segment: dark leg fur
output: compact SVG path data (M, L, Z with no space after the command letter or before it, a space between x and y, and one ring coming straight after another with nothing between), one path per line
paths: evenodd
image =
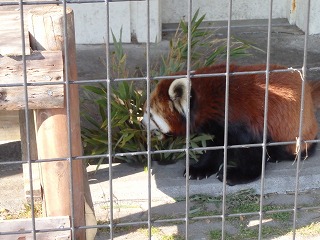
M260 177L262 166L262 147L250 147L248 148L228 149L227 158L227 185L233 185L247 183L255 180ZM196 164L190 166L189 171L190 179L201 179L206 178L216 173L219 180L223 182L223 163L224 155L223 150L211 150L204 153ZM262 136L253 136L248 130L247 126L238 124L240 125L229 125L228 145L232 145L256 143L262 143ZM211 132L215 137L213 142L208 142L207 146L223 146L224 132L223 125L215 122L212 122L198 132ZM267 149L268 154L266 157L266 161L294 160L295 156L287 152L284 146L272 146ZM315 143L313 146L309 146L308 155L310 156L315 148ZM268 138L268 142L272 142L272 140ZM305 156L304 152L301 156Z
M262 148L258 147L253 147L251 148L229 149L228 151L227 172L226 181L228 185L233 185L247 183L255 180L260 177L262 168ZM224 167L221 167L217 174L217 178L221 181L223 181L223 175Z
M190 179L196 179L200 180L204 178L208 178L210 176L214 174L219 170L219 166L220 166L223 160L223 150L211 150L203 154L198 162L192 165L190 165L189 170L189 175Z
M252 148L228 149L227 172L227 184L232 185L249 182L254 180L260 176L261 172L262 149L256 147ZM220 150L214 150L208 151L202 155L199 161L195 164L190 166L189 171L190 175L190 179L201 179L209 177L213 174L217 173L217 177L221 182L223 179L223 171L224 149ZM240 124L236 125L229 125L228 144L229 145L245 144L259 142L260 138L259 136L254 138L248 130L247 126ZM207 143L207 146L222 146L224 143L224 126L222 121L221 123L215 122L210 122L199 131L202 132L211 132L214 136L214 142Z
M247 183L255 180L260 177L262 168L262 147L252 147L250 148L229 149L227 155L228 155L227 166L227 184L231 186L233 185ZM196 164L190 166L189 171L190 179L201 179L206 178L216 173L217 178L221 181L223 181L223 150L211 150L204 153ZM284 146L275 146L268 149L268 154L266 157L266 162L269 161L294 160L295 156L286 152ZM309 147L308 153L309 157L314 151L316 145L314 144ZM302 152L302 158L303 160L306 154Z
M260 176L261 172L261 168L262 152L261 148L246 148L244 149L228 149L227 182L228 185L233 185L250 182L256 179ZM195 164L190 166L189 173L190 179L201 179L206 178L216 173L217 173L217 178L221 181L223 181L223 150L211 150L202 155L201 159Z

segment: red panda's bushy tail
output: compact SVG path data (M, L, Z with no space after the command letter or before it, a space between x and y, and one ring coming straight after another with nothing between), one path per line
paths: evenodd
M309 85L311 86L311 92L313 101L315 108L320 108L320 81L309 81Z

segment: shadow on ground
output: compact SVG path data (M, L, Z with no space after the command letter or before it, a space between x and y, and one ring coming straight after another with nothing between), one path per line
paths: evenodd
M147 222L148 218L148 195L147 174L142 167L132 167L125 164L115 164L113 168L113 215L114 223L121 225L114 228L114 235L119 239L141 239L147 237L147 224L141 224L142 221ZM183 239L187 227L184 221L186 214L185 187L185 180L182 176L184 165L182 161L175 164L166 166L153 164L151 182L151 216L153 229L152 234L159 239L175 235L179 236ZM292 234L293 218L295 179L296 166L289 162L284 162L277 164L269 164L265 181L264 211L280 211L265 214L263 218L263 239L271 239ZM222 223L221 219L222 209L221 193L222 195L222 183L213 177L205 180L189 182L190 196L189 214L190 218L188 227L189 239L219 239ZM239 185L232 187L227 187L226 210L230 217L226 217L225 230L231 239L256 239L258 235L260 196L260 180L251 184ZM301 191L298 197L297 229L299 234L305 234L306 238L297 239L310 239L314 233L319 237L320 224L320 191L315 189L319 185L319 180L311 185L307 183L314 181L315 172L310 173L310 169L314 167L319 169L320 165L318 156L302 163L300 187ZM108 223L111 215L109 194L110 186L108 179L108 165L102 165L95 175L93 166L88 167L91 190L93 195L96 214L100 224ZM103 239L109 236L109 231L100 229L97 239ZM236 213L242 213L242 215L231 217ZM131 223L134 225L125 227L126 223ZM309 232L304 232L305 228L309 228ZM306 209L309 207L315 207L315 209Z

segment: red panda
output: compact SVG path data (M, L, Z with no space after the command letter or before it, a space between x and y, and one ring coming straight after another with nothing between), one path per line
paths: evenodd
M228 138L228 146L233 145L263 143L263 134L266 78L265 74L242 74L240 75L230 75L229 82ZM299 128L300 105L302 80L299 72L293 70L289 72L271 72L269 76L267 132L267 142L282 142L295 141L298 136ZM214 139L208 146L224 146L225 101L226 81L225 76L216 76L214 77L197 77L191 78L190 117L190 133L204 133L213 135ZM150 95L150 130L156 130L165 135L179 136L186 134L187 90L187 78L161 80ZM249 182L259 178L261 174L263 150L261 146L245 148L229 148L227 154L227 184L232 185ZM320 99L320 83L306 82L305 87L304 112L303 121L302 140L315 140L318 132L318 126L315 114L317 102L313 101ZM205 152L197 163L189 166L189 175L191 179L202 179L216 173L219 180L223 180L223 149L219 150L210 150ZM296 153L296 144L268 146L266 158L269 161L294 160ZM230 72L265 71L265 65L246 66L230 65ZM194 74L226 73L226 65L218 65L199 69ZM300 149L304 152L308 151L309 156L315 144L302 144ZM148 116L145 108L142 124L147 126ZM270 70L285 69L283 66L271 65Z

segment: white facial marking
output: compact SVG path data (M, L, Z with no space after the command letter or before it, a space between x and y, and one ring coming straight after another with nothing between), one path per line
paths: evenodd
M166 133L170 132L170 128L166 121L161 117L163 116L161 116L156 113L154 113L151 109L150 111L152 115L152 118L155 123L154 123L159 129L162 133Z
M158 130L163 133L166 133L170 132L170 128L166 121L161 116L156 113L151 109L150 112L151 119L150 120L150 131L154 130ZM147 112L145 112L143 118L142 122L146 127L148 123L148 116Z
M142 121L143 125L146 127L148 123L148 116L147 112L144 112L144 113ZM154 130L158 129L154 122L150 120L150 129L151 131Z

